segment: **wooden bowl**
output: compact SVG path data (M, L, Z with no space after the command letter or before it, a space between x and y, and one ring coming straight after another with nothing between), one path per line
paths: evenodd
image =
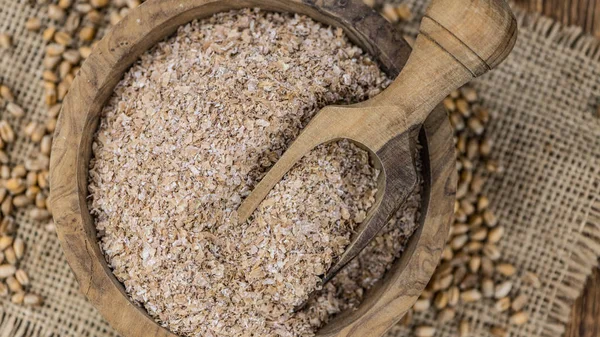
M389 75L395 76L406 62L410 49L399 33L380 16L357 0L150 0L134 10L104 37L85 62L65 99L54 137L50 174L52 210L62 248L83 292L109 323L124 337L140 337L177 336L155 322L144 309L130 302L121 284L112 273L98 244L94 222L87 206L88 169L90 160L93 135L97 127L102 108L126 70L149 48L175 31L178 27L195 19L207 17L215 13L239 8L258 7L272 11L301 13L326 24L341 27L354 42L377 59ZM453 213L456 185L455 159L452 132L444 109L438 108L428 118L421 133L424 186L422 200L420 227L413 235L402 257L398 259L382 281L367 293L365 299L357 310L341 314L318 332L318 336L380 336L403 316L416 300L432 276L445 242Z

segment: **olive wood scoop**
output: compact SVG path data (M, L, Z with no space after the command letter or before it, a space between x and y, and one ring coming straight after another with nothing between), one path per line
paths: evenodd
M517 37L517 27L513 14L504 0L433 0L421 22L420 33L415 41L414 48L404 68L391 85L377 96L361 103L345 106L328 106L319 111L282 156L238 208L239 221L246 221L270 191L302 156L320 144L342 139L349 139L370 152L375 165L381 170L375 203L369 211L366 218L356 229L346 250L323 277L323 284L329 280L362 250L395 213L419 182L416 166L416 144L420 127L433 109L452 91L497 66L511 51Z

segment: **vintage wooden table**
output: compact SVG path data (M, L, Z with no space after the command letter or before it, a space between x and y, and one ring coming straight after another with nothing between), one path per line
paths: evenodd
M578 25L588 32L600 39L600 1L594 0L515 0L516 3L523 8L531 11L541 13L546 16L551 17L567 25ZM571 318L565 337L600 337L600 269L596 269L588 281L584 291L573 307Z
M589 279L585 289L581 296L574 305L571 317L571 321L567 329L566 337L599 337L600 335L600 269L596 269L590 279Z
M600 336L600 269L596 269L590 278L581 296L573 306L573 310L571 313L571 322L567 328L567 332L564 337L596 337Z
M600 38L600 1L594 0L513 0L521 7L531 11L541 13L546 16L551 17L567 25L577 25L582 27L585 31L590 33L599 38Z

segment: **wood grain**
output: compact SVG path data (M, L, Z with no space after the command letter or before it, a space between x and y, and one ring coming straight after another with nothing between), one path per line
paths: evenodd
M83 65L64 102L54 137L50 176L53 212L59 238L66 257L80 285L81 290L113 327L124 337L174 337L174 335L154 322L143 309L130 302L123 289L110 270L97 242L95 227L87 206L87 182L92 140L102 108L125 71L139 56L157 42L175 31L177 27L194 19L206 17L218 12L245 7L261 7L267 10L302 13L327 24L342 27L353 41L371 53L392 76L396 76L406 62L410 49L398 33L384 19L357 0L150 0L134 10L101 40ZM437 264L446 239L453 211L457 177L454 165L454 149L451 128L444 110L437 108L427 119L419 135L422 148L424 190L422 203L421 226L411 238L403 255L394 264L384 279L366 294L365 300L357 310L339 316L320 331L319 336L378 336L398 321L412 305L428 282Z
M560 22L567 25L576 25L582 27L584 31L600 38L600 0L514 0L516 4L520 7L530 11L539 13L555 19Z
M573 306L570 318L570 323L567 327L565 337L596 337L600 336L600 269L595 269L593 273L590 277L585 288L580 297Z

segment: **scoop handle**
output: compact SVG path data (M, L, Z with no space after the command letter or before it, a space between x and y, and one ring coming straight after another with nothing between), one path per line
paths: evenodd
M407 121L411 124L421 124L433 108L448 94L474 78L487 72L503 61L513 48L517 35L517 24L512 12L504 0L433 0L421 22L420 32L415 42L413 50L403 70L389 88L375 98L385 106L391 103L398 106L404 114L410 117Z

